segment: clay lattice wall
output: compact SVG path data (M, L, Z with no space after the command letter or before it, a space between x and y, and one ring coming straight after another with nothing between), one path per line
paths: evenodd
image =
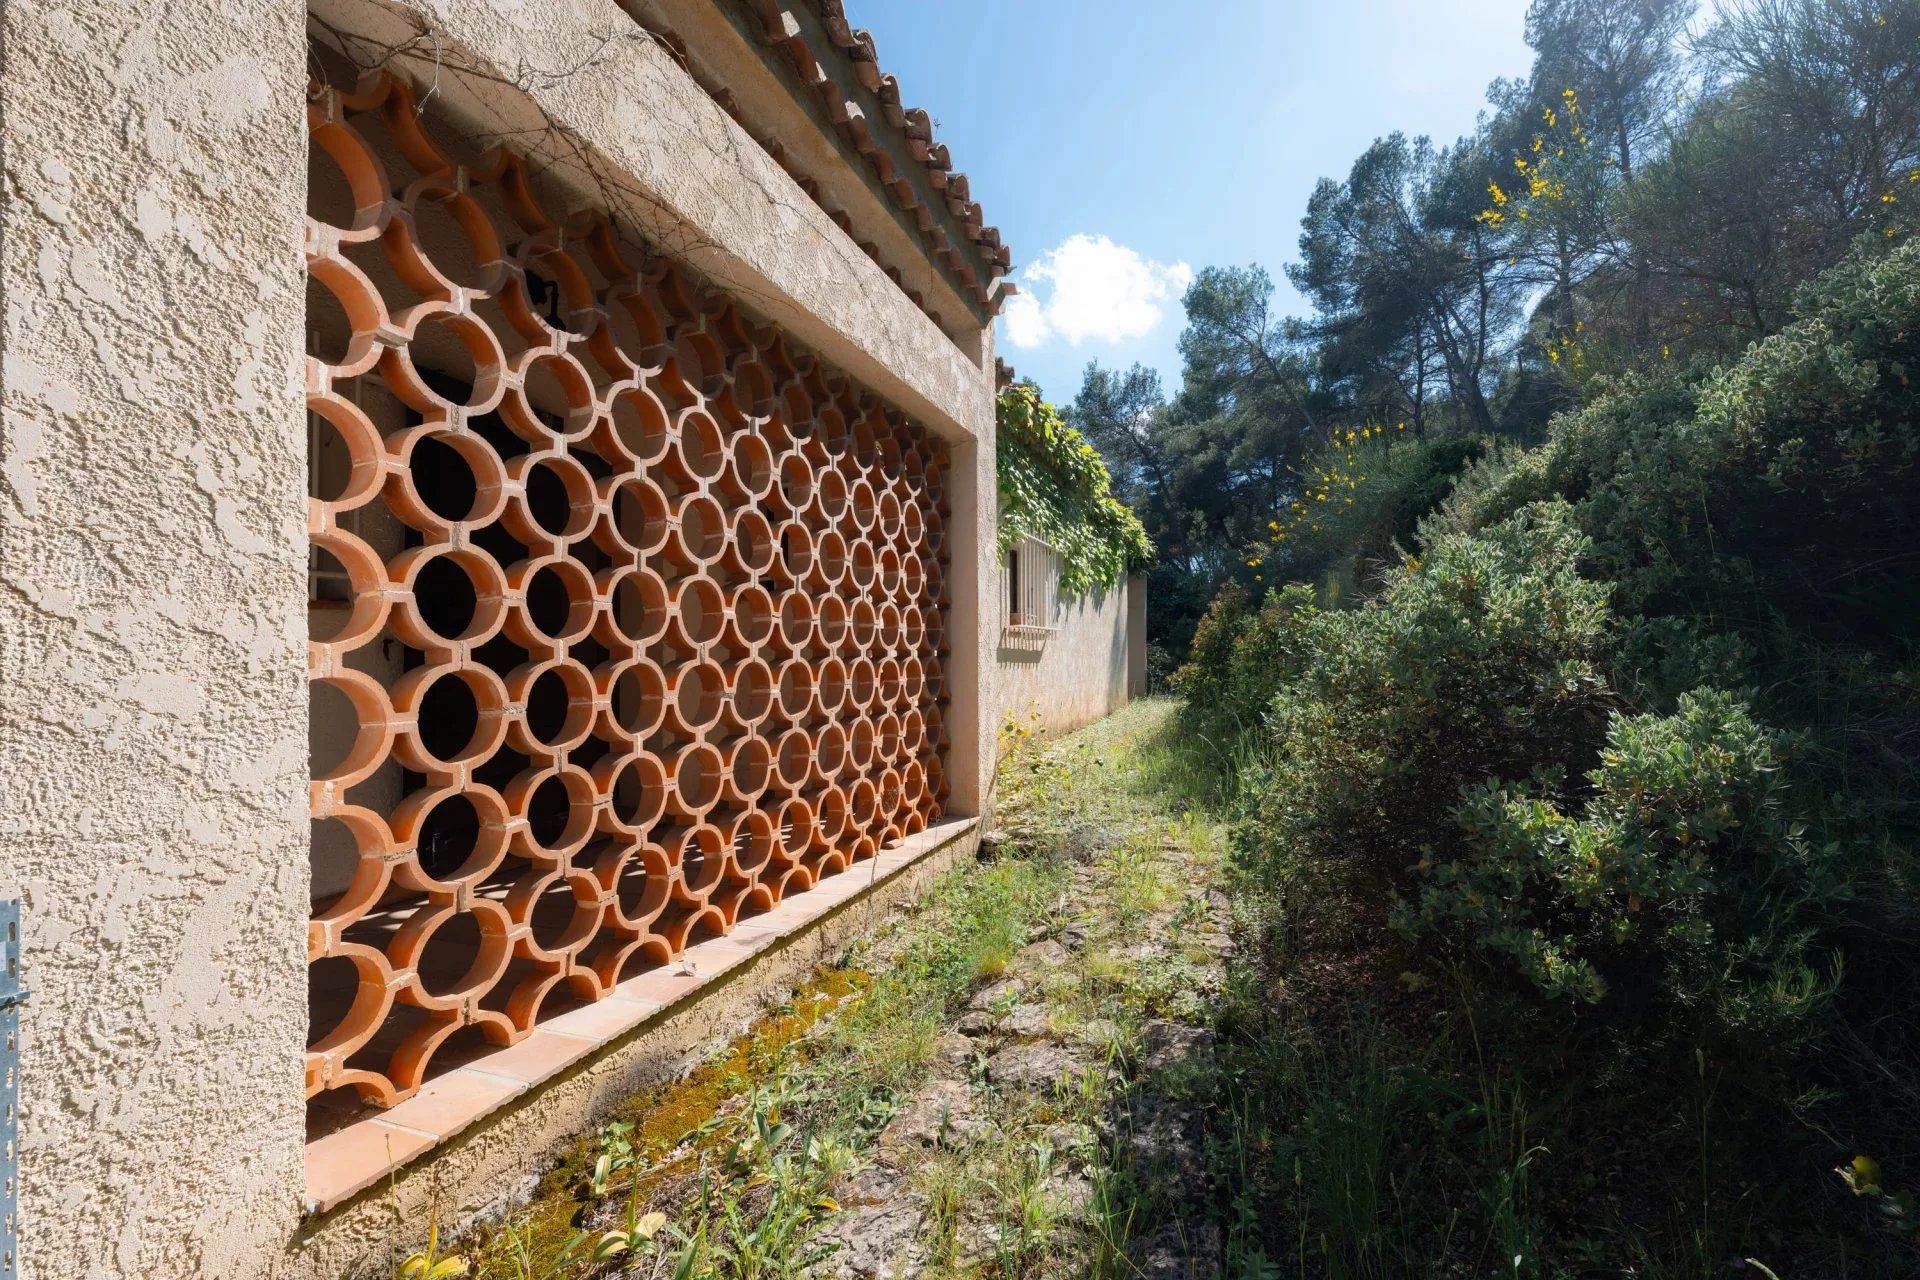
M945 450L923 430L666 261L624 243L602 214L550 209L520 157L501 149L459 164L436 138L405 83L379 75L350 90L312 88L307 399L312 418L310 676L314 689L314 909L308 939L312 1027L306 1065L307 1096L393 1104L446 1064L525 1036L545 1014L599 998L621 981L927 826L945 801Z

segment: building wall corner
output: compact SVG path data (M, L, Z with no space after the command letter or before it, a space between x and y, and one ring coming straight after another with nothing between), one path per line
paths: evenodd
M179 0L166 6L53 1L0 6L0 226L0 789L0 889L26 901L21 1147L24 1275L68 1275L80 1249L90 1275L244 1275L283 1248L299 1217L307 895L304 436L300 370L304 280L300 236L306 166L304 8L260 0Z

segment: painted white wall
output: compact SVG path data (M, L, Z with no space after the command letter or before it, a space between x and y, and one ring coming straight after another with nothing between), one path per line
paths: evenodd
M1100 718L1123 706L1129 698L1129 593L1138 590L1144 597L1144 583L1137 579L1077 596L1061 595L1056 601L1052 632L1041 636L1004 630L994 651L996 727L1011 716L1024 720L1037 711L1047 733L1065 732Z

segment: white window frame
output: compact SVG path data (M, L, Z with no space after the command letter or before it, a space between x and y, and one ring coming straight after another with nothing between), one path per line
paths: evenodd
M1020 635L1048 635L1056 631L1061 563L1060 554L1046 541L1024 535L1010 550L1002 566L1001 596L1006 611L1005 628L1007 632Z

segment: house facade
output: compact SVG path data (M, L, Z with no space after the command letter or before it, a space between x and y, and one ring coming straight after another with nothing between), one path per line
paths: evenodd
M159 7L48 0L0 9L0 154L6 181L0 283L0 894L23 901L17 1257L25 1276L345 1276L384 1256L390 1240L510 1203L560 1147L631 1091L670 1074L972 845L983 806L1017 629L994 536L994 318L1010 259L949 156L834 0L186 0ZM1065 610L1050 644L1089 689L1071 716L1124 696L1126 592Z
M1003 623L995 649L994 691L1001 722L1035 720L1049 733L1066 732L1101 718L1147 692L1146 655L1147 577L1136 572L1111 584L1076 592L1063 588L1059 553L1039 538L1026 537L1013 542L1000 565L1000 605Z

